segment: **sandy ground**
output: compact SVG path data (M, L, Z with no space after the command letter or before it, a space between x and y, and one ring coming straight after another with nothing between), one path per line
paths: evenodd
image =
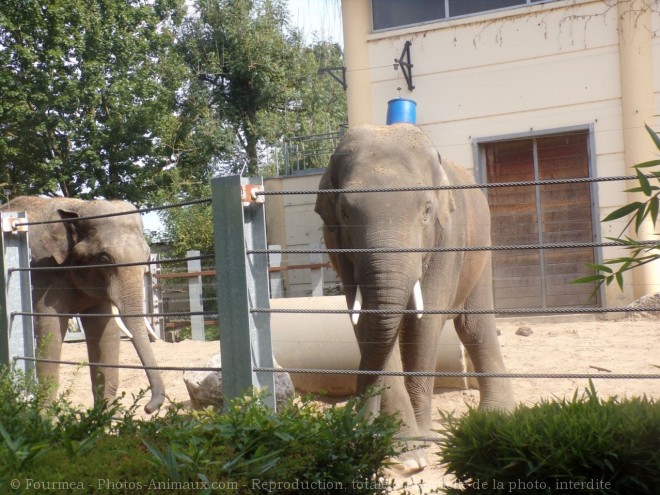
M609 321L577 319L564 323L548 317L526 320L498 320L502 350L509 371L517 373L589 373L605 377L610 373L660 374L660 321ZM576 389L581 391L589 385L587 379L513 379L512 384L516 400L521 403L532 404L542 399L571 397ZM209 357L220 350L218 342L197 342L188 340L178 343L157 342L152 344L160 366L204 366ZM644 395L660 400L660 380L640 379L623 380L599 379L594 381L598 394L603 398L612 396L627 397ZM61 389L67 389L72 403L91 406L91 389L87 367L62 366ZM437 391L434 398L434 408L462 413L470 406L478 405L478 391L470 390ZM423 482L423 492L452 483L439 466L432 465L422 472L408 478L396 473L397 485ZM145 375L140 370L120 370L120 392L125 391L128 397L149 385ZM189 401L188 394L180 371L165 371L163 375L169 397L174 401ZM66 343L63 352L63 360L84 361L88 358L84 343ZM130 342L122 340L121 363L139 364L139 360ZM533 332L530 336L520 336L515 333L522 326L530 327ZM436 414L438 428L442 427Z

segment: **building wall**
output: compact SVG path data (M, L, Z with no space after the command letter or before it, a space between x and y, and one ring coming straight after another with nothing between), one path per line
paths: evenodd
M657 126L655 115L660 114L660 20L658 1L637 0L623 2L567 0L444 21L399 30L371 33L370 9L363 8L368 0L343 0L349 106L349 125L365 122L385 124L388 100L400 96L417 101L417 123L429 136L441 153L470 170L475 170L477 158L474 142L487 138L588 125L592 127L595 170L597 176L629 175L631 171L627 164L624 131L624 111L635 114L633 134L647 144L642 154L653 160L653 148L641 122ZM649 69L632 82L620 73L626 53L620 42L630 29L645 29L644 22L649 22L648 39L631 43L650 43ZM622 181L597 185L599 219L630 201ZM638 297L634 287L643 283L643 292L660 290L657 280L636 283L628 273L623 295L617 288L608 288L605 305L616 306ZM413 42L410 48L414 91L407 90L403 74L392 66L407 40ZM653 88L647 104L627 100L621 84L646 85ZM624 229L625 220L600 225L600 237L617 236ZM604 259L621 254L616 249L602 249ZM367 59L347 56L354 51L368 54ZM353 59L363 65L349 65ZM641 14L635 9L645 7Z
M321 220L314 210L317 195L311 194L299 195L275 195L266 197L266 221L267 237L269 245L279 245L283 248L296 249L308 249L311 244L319 244L323 245ZM298 175L265 179L264 182L266 190L271 191L294 190L298 191L313 190L317 189L323 170L309 171L303 175ZM284 281L284 293L286 297L302 297L311 295L311 279L309 270L293 270L282 272ZM296 255L292 254L283 259L283 265L298 265L309 264L310 260L309 255ZM329 287L336 285L337 279L333 270L324 268L324 286ZM324 254L324 260L329 261L328 257Z

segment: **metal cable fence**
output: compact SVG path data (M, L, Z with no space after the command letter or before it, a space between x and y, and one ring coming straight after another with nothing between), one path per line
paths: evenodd
M242 235L235 239L223 240L231 243L233 252L230 264L253 267L255 261L246 261L253 255L288 254L328 254L339 253L348 254L371 253L440 253L462 251L493 251L619 247L625 244L618 242L591 242L453 247L361 249L266 249L246 240ZM629 307L594 308L590 307L536 308L517 309L513 308L432 309L421 310L345 309L341 310L321 309L275 309L266 304L258 305L258 299L250 291L255 288L247 284L251 304L246 311L250 318L259 318L263 315L280 313L321 314L352 314L451 315L484 314L510 315L627 313L641 310ZM522 378L595 379L659 379L660 374L534 373L515 373L437 372L308 369L298 368L277 368L252 363L249 369L248 374L282 372L306 374L404 376L418 376L464 378L492 377L517 379ZM474 184L459 186L429 186L390 188L367 188L344 190L274 191L257 190L255 196L266 196L302 194L410 192L429 190L476 189L501 187L548 186L572 183L590 183L635 180L637 176L607 177L514 182L487 184ZM82 266L11 268L7 272L34 272L48 270L66 271L73 270L120 268L133 266L215 260L216 268L229 260L225 257L219 260L216 246L216 254L181 258L163 259L134 263L101 264ZM197 311L164 313L150 312L121 314L121 318L167 317L188 317L195 316L221 318L221 325L232 326L232 321L222 321L223 313L228 313L228 308L217 311ZM221 368L163 366L151 367L97 363L85 363L89 366L182 371L221 371ZM47 314L31 311L12 311L10 317L74 317L79 316L105 318L116 317L116 314L92 313L81 315L76 313ZM205 203L217 208L223 208L222 204L215 205L215 197L150 208L118 213L122 215L149 212L165 208L172 208ZM28 356L14 356L15 360L54 362L49 360ZM246 206L240 200L230 208L251 210L257 202ZM95 218L103 218L110 215L99 215L62 221L79 221ZM226 227L219 233L216 225L216 243L219 235L230 236ZM80 366L81 363L60 360L60 364ZM28 226L56 222L24 222ZM252 233L247 237L265 237L265 233L257 234ZM652 312L660 312L660 308L642 308ZM255 332L262 332L264 327L256 324ZM653 240L640 244L653 246ZM233 198L226 198L226 202L237 201ZM236 181L227 187L235 187ZM238 307L229 310L241 311ZM266 346L267 353L271 346Z

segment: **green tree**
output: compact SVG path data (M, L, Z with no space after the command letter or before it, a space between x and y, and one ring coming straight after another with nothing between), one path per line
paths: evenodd
M184 30L185 57L196 77L196 82L208 93L208 104L226 137L217 151L215 165L222 165L232 172L244 171L248 175L258 174L260 159L264 150L288 136L335 129L346 120L345 99L338 84L335 90L329 81L317 78L317 71L322 60L341 65L341 51L338 46L320 43L312 48L305 46L299 32L290 26L285 0L198 0L195 5L197 14L189 19Z
M91 197L122 198L142 203L164 178L161 171L176 159L179 124L177 95L187 77L187 68L174 49L174 29L183 19L183 0L3 0L0 18L0 184L13 189L13 194L23 193Z
M216 175L242 172L246 175L258 175L262 165L267 165L267 150L280 146L289 137L335 131L347 121L346 99L342 86L328 76L319 76L318 68L343 65L343 54L340 45L321 41L309 46L303 44L301 35L289 25L286 2L282 0L198 0L195 14L188 18L182 30L180 48L193 76L187 87L182 107L177 166L170 173L170 186L161 190L160 202L173 202L210 196L210 178ZM184 255L187 249L196 249L208 253L214 248L210 207L204 204L162 211L161 215L167 231L166 240L176 255ZM319 155L304 165L308 167L326 166L328 156Z
M638 233L640 227L649 217L654 227L657 223L660 206L660 169L660 158L635 165L634 167L639 185L624 192L642 193L647 199L643 201L636 201L617 209L604 218L603 223L631 216L624 229L625 233L634 222L634 232ZM599 286L603 284L609 285L615 281L621 290L623 286L623 273L634 268L659 260L660 238L650 242L643 242L622 234L615 238L607 238L611 241L620 242L628 251L630 255L607 260L602 264L590 264L589 266L597 272L593 275L577 279L572 283L590 283L595 281ZM647 125L646 129L660 153L660 136Z

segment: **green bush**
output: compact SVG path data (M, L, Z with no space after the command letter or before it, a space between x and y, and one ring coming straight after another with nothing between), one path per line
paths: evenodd
M660 486L660 404L646 398L599 400L592 385L581 398L576 393L571 400L545 401L532 407L521 406L511 415L475 410L458 419L449 418L447 433L442 442L440 455L447 470L456 477L456 483L446 493L513 494L587 493L592 494L644 494L657 493Z
M204 329L205 337L205 341L212 341L219 340L220 336L220 331L218 325L205 325ZM183 326L180 331L180 340L192 339L192 328L189 326Z
M382 494L384 487L377 483L387 458L395 454L393 436L399 425L394 418L384 414L368 422L362 413L365 401L356 399L341 407L322 408L308 400L287 403L276 413L266 406L261 396L249 397L233 402L229 411L222 413L210 409L192 412L183 410L182 405L172 405L162 417L145 420L135 418L136 404L127 410L117 401L82 411L75 410L64 398L49 404L44 392L31 381L14 373L0 372L0 493L63 493L71 491L80 494L176 493L180 494L221 492L230 494L334 492L341 487L343 494Z

